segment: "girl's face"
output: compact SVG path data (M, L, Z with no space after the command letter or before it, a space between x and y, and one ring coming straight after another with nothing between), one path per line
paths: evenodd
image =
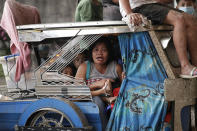
M108 59L108 51L106 46L105 43L99 43L93 48L92 53L92 57L95 64L102 64L100 65L106 64L106 63Z
M68 66L66 67L65 67L62 73L66 74L67 75L73 76L72 68Z

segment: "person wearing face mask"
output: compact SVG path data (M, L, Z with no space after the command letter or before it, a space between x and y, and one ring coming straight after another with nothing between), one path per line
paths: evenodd
M193 78L197 77L197 47L196 40L197 42L197 37L195 37L197 33L197 19L193 16L186 13L183 13L183 11L178 10L166 5L167 4L169 4L173 2L173 0L119 0L120 10L121 13L123 17L124 18L128 19L129 23L134 25L135 26L141 25L143 22L143 16L145 17L152 22L153 25L162 24L166 24L171 25L174 27L173 32L173 42L176 49L181 66L181 70L180 77L183 78ZM191 60L191 62L189 61L188 56L188 52L189 52Z
M195 0L176 0L177 4L177 7L178 9L183 11L196 17L197 17L197 13L196 10L197 8L196 7Z

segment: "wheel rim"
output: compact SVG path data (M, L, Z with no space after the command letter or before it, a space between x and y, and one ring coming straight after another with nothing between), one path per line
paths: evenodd
M70 119L63 113L55 109L51 108L46 108L42 109L37 112L36 113L32 119L30 120L29 125L33 127L74 127L74 125Z

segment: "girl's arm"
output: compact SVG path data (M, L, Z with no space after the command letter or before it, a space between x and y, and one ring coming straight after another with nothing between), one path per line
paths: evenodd
M112 87L111 82L114 82L114 80L110 79L103 79L101 80L96 82L91 85L90 87L94 85L96 85L94 86L98 89L96 90L91 91L91 94L94 96L102 95L103 94L107 95L111 95L112 91L112 89L111 91Z
M86 80L86 73L87 67L86 63L82 63L79 67L75 76L77 80L77 78L79 78L85 80ZM90 90L92 91L96 89L101 88L103 87L107 79L102 79L102 80L95 82L89 86ZM96 91L96 95L98 93L100 93ZM103 93L102 90L101 92Z
M105 84L105 83L107 80L108 79L103 79L99 81L97 81L93 83L89 86L90 88L90 90L98 89L102 88Z
M98 89L100 90L91 91L92 96L98 96L102 94L105 94L106 93L104 89Z
M77 78L79 78L85 80L86 80L86 73L87 67L86 63L82 63L79 67L75 76L77 80Z

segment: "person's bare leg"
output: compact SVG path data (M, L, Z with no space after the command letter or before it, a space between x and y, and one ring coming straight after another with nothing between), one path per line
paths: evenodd
M169 24L174 26L173 35L173 39L174 45L176 49L177 54L181 65L181 74L190 74L190 73L194 66L190 64L190 63L188 59L187 52L187 36L186 31L187 29L186 24L182 15L181 14L181 13L171 10L166 17L164 23Z
M184 19L188 21L186 21L187 26L187 30L188 42L188 48L192 64L192 65L197 66L197 35L196 37L197 31L197 18L194 17L185 13L184 14Z
M190 32L189 31L188 36L190 36L188 40L189 44L188 45L188 49L190 53L189 52L190 56L192 65L197 66L197 38L196 40L197 37L194 33Z

